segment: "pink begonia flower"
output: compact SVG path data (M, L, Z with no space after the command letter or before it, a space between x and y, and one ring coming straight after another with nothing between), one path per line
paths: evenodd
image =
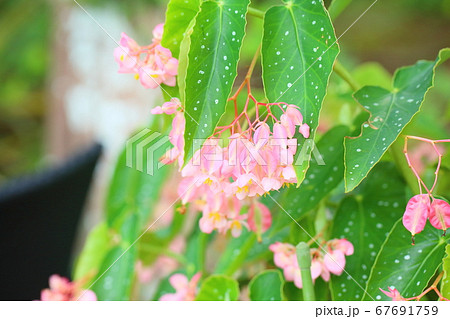
M352 255L354 251L353 246L347 239L334 239L327 242L325 246L329 252L324 256L322 249L316 248L311 248L311 276L314 282L319 276L325 281L330 281L330 273L337 275L341 275L344 269L346 263L345 258L346 255ZM276 242L268 247L274 254L274 262L276 266L282 269L285 279L294 283L300 290L302 287L301 273L299 268L295 250L295 248L292 244Z
M428 216L429 216L430 204L429 196L425 194L420 194L412 197L409 201L407 205L406 210L403 216L403 224L407 230L411 232L412 236L413 236L419 233L424 229Z
M439 199L434 199L431 204L428 217L430 222L432 226L438 229L442 229L445 232L450 225L450 205L446 201Z
M281 268L285 268L291 265L292 263L292 258L291 258L295 253L295 248L293 245L286 243L277 242L275 243L270 245L269 248L274 254L274 262L277 267Z
M114 49L114 57L116 61L119 65L119 73L136 73L137 69L136 67L138 63L141 50L140 46L136 42L123 32L121 35L120 46Z
M181 103L179 99L177 98L172 98L170 101L166 102L161 106L157 106L151 110L152 115L153 114L169 114L167 115L173 114L178 110L181 108Z
M169 281L172 286L177 291L174 293L170 293L162 295L159 300L162 301L194 301L197 293L197 284L201 277L201 273L197 273L192 277L190 281L188 279L185 275L181 274L175 274L170 277Z
M41 291L41 301L97 301L97 298L94 292L90 290L83 290L78 287L76 283L70 281L66 278L55 274L49 277L49 288Z
M393 299L391 300L393 301L405 301L405 298L402 297L399 291L395 288L388 287L389 291L390 292L382 290L384 289L379 288L381 292L382 292L387 296Z
M116 61L119 65L119 73L134 73L136 78L140 80L141 84L146 88L156 88L163 84L170 86L176 86L176 76L178 73L178 60L173 57L170 50L160 45L163 29L163 24L158 24L153 31L153 37L152 44L148 46L139 46L134 40L124 33L122 33L119 47L114 50L114 56Z

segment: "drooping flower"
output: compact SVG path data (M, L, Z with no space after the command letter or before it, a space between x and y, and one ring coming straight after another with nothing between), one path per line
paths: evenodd
M324 248L327 252L325 255L322 249L315 248L311 248L311 276L314 282L319 276L325 281L330 281L330 273L337 275L341 275L343 273L346 263L345 256L352 255L354 249L352 244L347 239L333 239L326 243ZM268 247L274 254L274 261L275 265L283 270L284 277L288 281L293 281L296 286L301 289L302 287L301 273L298 264L295 248L292 244L276 242Z
M181 109L181 103L179 99L177 98L172 98L170 101L166 102L161 106L157 106L151 110L152 115L153 114L167 114L169 115L174 113Z
M94 292L90 290L85 290L81 289L77 283L71 282L66 278L55 274L49 277L49 288L41 291L41 301L96 301L97 298Z
M396 288L388 287L388 290L390 291L384 291L383 289L379 288L381 292L382 292L387 296L393 299L391 300L394 301L405 301L405 298L402 297L400 293Z
M162 301L194 301L197 294L197 285L201 277L201 273L197 273L189 280L185 275L181 274L175 274L170 277L169 280L170 283L175 290L175 293L170 293L162 295L159 300Z

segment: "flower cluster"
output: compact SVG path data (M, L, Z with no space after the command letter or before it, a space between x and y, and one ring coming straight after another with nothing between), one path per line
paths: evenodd
M147 88L157 88L162 83L171 86L176 86L176 77L178 70L178 60L173 57L170 50L160 45L163 29L163 24L158 24L153 31L153 39L152 44L145 46L138 45L137 42L124 33L122 33L119 45L114 51L114 55L115 59L119 65L119 73L131 73L135 74L135 78L140 80L141 84Z
M170 293L162 295L159 300L162 301L194 301L197 294L197 284L201 277L201 273L197 273L189 280L185 275L181 274L175 274L170 277L169 280L170 283L175 290L175 293Z
M96 301L97 298L94 292L90 290L83 290L74 282L70 282L67 278L54 274L49 279L49 288L41 291L41 301Z
M315 248L311 248L311 256L312 260L311 267L311 275L314 282L319 277L328 282L330 278L330 273L340 276L344 270L346 262L345 256L353 255L354 250L353 246L347 239L334 239L327 242L324 248L328 252L324 255L322 250ZM288 243L283 243L277 242L269 246L269 248L274 254L274 261L275 265L283 270L284 276L287 281L293 281L298 288L302 288L302 282L301 275L294 246Z
M177 160L183 179L180 183L178 193L184 203L195 203L197 208L204 214L200 221L200 227L203 232L209 233L215 230L224 233L230 230L233 236L239 236L243 226L259 234L270 228L271 222L270 210L264 205L257 202L255 198L273 190L278 190L284 185L297 182L293 166L294 158L297 148L297 142L293 137L297 130L307 139L309 135L309 126L303 122L303 117L297 106L291 104L281 107L281 103L277 104L283 112L279 120L270 112L262 122L258 117L252 123L245 112L241 113L229 126L219 127L214 135L204 141L202 147L195 152L191 160L183 167L185 121L183 108L179 100L175 98L152 110L152 114L175 114L169 138L173 148L166 153L162 160L165 164ZM223 145L224 141L220 138L222 133L229 129L232 133L228 139L228 145ZM245 113L247 119L248 129L242 130L238 119L243 118ZM250 213L241 215L240 211L243 206L248 206ZM272 129L266 122L270 115L274 121Z
M436 199L426 194L420 194L412 197L408 202L403 218L403 225L411 232L412 236L419 233L424 229L427 219L429 220L432 226L445 232L450 225L450 205L445 201L440 199Z

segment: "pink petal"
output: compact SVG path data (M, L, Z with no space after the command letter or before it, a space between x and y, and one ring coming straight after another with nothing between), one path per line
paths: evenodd
M327 269L332 273L337 275L341 275L345 266L346 260L345 262L345 257L344 253L340 250L334 250L330 253L327 253L324 258L324 264Z
M86 291L82 291L78 300L79 301L97 301L97 297L95 293L93 291L89 290L84 290Z
M301 133L302 134L304 138L309 138L310 134L310 129L309 125L306 124L302 124L299 129L299 133Z
M281 124L286 128L288 135L289 138L291 138L294 136L295 132L295 125L291 119L289 118L287 114L283 114L282 116L281 114L280 120Z
M286 280L287 281L294 281L295 276L295 272L300 269L291 265L289 266L288 266L283 269L283 273Z
M297 288L302 289L302 282L301 273L300 269L297 268L294 273L294 283Z
M303 117L297 106L291 104L287 106L286 113L291 120L295 125L301 125L303 121Z
M322 271L322 264L319 260L315 259L312 260L311 269L311 274L313 281L320 276L320 275Z
M164 113L162 108L161 106L157 106L151 110L151 114L162 114Z
M163 35L164 27L164 23L159 23L161 24L156 25L152 32L153 36L153 40L156 41L161 41Z
M265 123L260 124L254 133L253 138L254 143L258 145L260 147L266 144L269 138L270 134L270 127Z
M185 275L181 274L173 274L169 279L170 284L174 287L176 291L178 291L186 288L187 287L189 282L187 277Z
M344 254L348 256L353 254L354 253L354 249L353 244L346 239L338 239L334 245L335 248L341 250Z
M443 200L435 199L431 204L428 217L432 226L438 229L446 230L450 225L450 204Z
M408 231L410 231L413 236L418 233L419 233L424 229L429 212L430 206L429 196L425 194L413 196L409 201L407 205L406 210L403 216L403 224Z

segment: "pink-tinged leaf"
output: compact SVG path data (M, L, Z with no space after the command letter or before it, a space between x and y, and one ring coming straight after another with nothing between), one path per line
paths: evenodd
M443 200L435 199L432 203L430 208L428 217L432 226L438 229L446 230L450 225L450 204Z
M419 233L424 229L428 215L430 207L429 195L424 194L412 196L407 205L406 210L403 216L403 224L408 231L410 231L413 236Z

